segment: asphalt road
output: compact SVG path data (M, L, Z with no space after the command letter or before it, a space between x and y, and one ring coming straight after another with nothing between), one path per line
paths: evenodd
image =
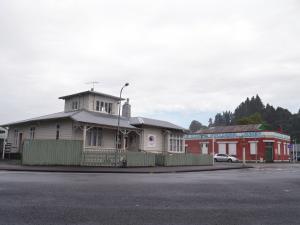
M230 224L239 225L254 224L265 225L282 224L287 225L300 224L300 165L292 166L284 164L249 169L192 173L168 174L92 174L5 172L0 172L0 225L7 225L15 224L22 225L85 224L122 225L149 224L158 225L189 224L193 225L204 224Z

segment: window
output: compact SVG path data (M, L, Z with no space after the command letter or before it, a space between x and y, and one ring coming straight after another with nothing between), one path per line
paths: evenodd
M100 102L98 101L96 101L96 111L100 111Z
M87 144L90 146L101 146L102 144L102 129L100 128L92 128L88 130L87 135Z
M105 102L105 112L108 112L108 103Z
M17 145L18 143L18 135L19 133L17 129L15 129L14 132L14 144Z
M183 139L181 135L176 135L172 134L170 135L169 144L169 151L172 152L183 152Z
M101 102L100 108L100 112L101 110L103 113L104 109L104 102Z
M277 152L278 150L278 155L281 155L281 143L278 143L278 147Z
M202 154L208 154L208 144L206 143L202 143L201 146Z
M30 130L30 138L32 141L35 137L35 127L31 127Z
M219 147L218 150L220 151L217 151L221 154L226 154L226 144L224 143L219 143L218 146Z
M236 144L234 143L229 143L229 155L234 155L234 157L237 153L236 148Z
M250 142L250 154L252 155L256 155L257 153L257 143L255 142Z
M72 110L77 110L78 108L78 102L77 101L73 101L72 104Z
M112 114L112 103L109 103L108 108L108 113L111 114Z
M56 129L56 140L60 139L60 126L61 125L57 124Z

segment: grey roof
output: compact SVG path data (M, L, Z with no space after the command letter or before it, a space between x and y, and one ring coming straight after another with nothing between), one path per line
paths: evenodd
M38 121L68 118L79 122L95 124L116 127L118 122L118 117L114 115L105 114L103 113L93 112L82 110L78 111L66 112L61 112L48 115L30 119L7 124L1 126L6 127L12 125L22 124L27 123ZM129 120L122 117L120 119L120 127L125 128L136 129L136 127L130 125Z
M83 91L85 92L81 92L73 94L60 97L58 98L61 99L65 99L70 98L76 96L90 94L101 96L108 97L112 99L119 100L120 100L120 98L116 96L111 95L99 92L93 91ZM126 100L122 98L121 98L121 100Z
M61 112L48 115L20 121L12 123L1 125L4 127L20 124L28 123L38 121L69 118L70 119L79 122L109 126L116 127L118 120L118 116L96 112L92 112L84 110L79 111L65 112ZM120 117L120 127L124 128L133 129L137 129L138 126L145 125L157 127L164 128L179 130L186 130L181 127L166 121L152 119L141 117L132 117L130 118Z
M118 116L106 114L101 114L103 113L84 111L80 111L80 112L73 115L70 117L74 120L80 122L103 125L116 127L118 123ZM136 129L136 127L130 125L129 120L125 118L121 117L120 118L120 127L134 129Z
M6 127L12 125L27 123L31 122L47 120L60 119L64 118L68 118L74 114L77 113L73 111L71 112L60 112L43 116L30 119L24 120L19 121L6 124L1 125L2 127Z
M131 117L130 120L130 124L136 126L138 126L145 125L158 127L171 129L180 130L185 130L185 129L172 123L165 121L153 119L141 117Z
M246 132L251 132L260 131L263 129L260 129L261 125L262 124L252 124L248 125L244 125L226 126L221 126L211 127L207 129L200 130L194 133L203 134L220 133L229 133Z

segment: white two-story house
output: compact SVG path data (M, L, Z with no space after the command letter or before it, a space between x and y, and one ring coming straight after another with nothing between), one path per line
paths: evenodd
M22 143L27 139L34 139L47 140L52 139L79 140L83 140L83 150L108 151L116 150L116 138L118 122L118 111L119 103L125 99L91 90L65 96L58 98L65 101L64 111L31 119L5 124L1 126L8 128L8 135L7 142L11 144L11 151L17 153L22 152ZM158 153L166 152L179 153L184 153L185 146L184 139L184 128L165 121L158 120L140 117L131 117L131 107L128 100L123 104L123 108L120 120L120 139L118 147L124 151L138 151Z

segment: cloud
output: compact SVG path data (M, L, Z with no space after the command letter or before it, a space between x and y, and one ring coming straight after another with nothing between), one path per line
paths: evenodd
M299 110L298 85L300 81L300 46L299 5L298 1L220 1L84 1L23 1L5 0L0 2L0 79L1 109L0 122L7 122L63 110L63 102L56 99L60 96L88 89L86 82L93 80L101 82L95 89L117 95L122 84L127 81L131 84L123 93L131 99L133 115L149 115L160 118L169 117L178 124L186 124L199 114L203 123L207 123L208 113L213 117L215 112L234 109L245 98L257 94L266 102L287 108L294 112Z

